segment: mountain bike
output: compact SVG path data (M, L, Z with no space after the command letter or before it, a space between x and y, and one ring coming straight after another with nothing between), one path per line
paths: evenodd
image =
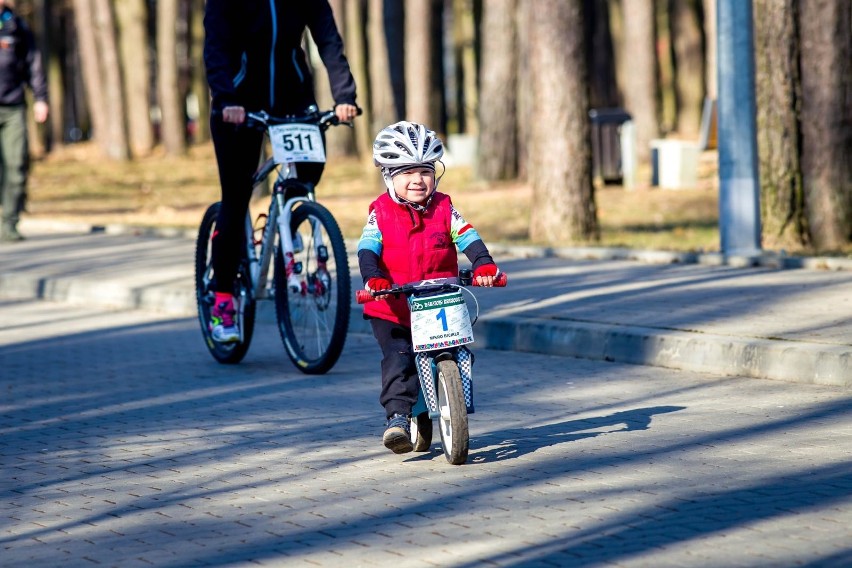
M212 356L220 363L233 364L240 362L249 350L254 328L258 300L273 300L278 329L287 354L298 370L308 374L322 374L332 368L342 352L349 323L351 285L347 253L342 233L332 214L316 200L313 186L299 181L296 170L298 162L325 162L323 134L330 126L349 123L339 121L332 110L324 111L311 107L306 114L299 116L275 117L263 111L249 112L242 126L267 132L273 154L259 166L252 179L252 186L256 187L276 172L268 209L252 222L251 213L247 214L243 249L234 286L234 298L240 341L233 343L219 343L213 340L209 326L210 314L215 298L214 285L215 277L211 263L211 244L221 203L213 203L204 214L197 237L195 261L195 279L198 314L205 343Z
M479 316L479 306L475 295L465 287L474 285L470 270L464 269L459 271L459 278L440 278L393 286L388 289L378 291L356 290L356 301L360 304L378 300L386 296L406 296L411 314L411 327L412 345L421 388L419 398L412 411L411 435L414 451L423 452L430 450L433 433L433 420L437 422L445 457L450 464L459 465L466 462L469 450L468 415L474 413L472 372L473 354L466 346L474 341L472 328ZM472 298L476 315L471 319L462 291ZM506 274L501 272L493 285L505 287L507 280Z

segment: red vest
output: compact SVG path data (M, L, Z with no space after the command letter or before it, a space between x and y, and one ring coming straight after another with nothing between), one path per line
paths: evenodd
M379 263L380 270L396 284L403 284L423 279L458 276L458 256L451 232L451 201L448 195L436 192L426 212L418 212L406 205L396 204L386 192L371 204L370 211L375 211L378 228L382 235L382 252ZM368 303L364 307L365 315L404 324L410 327L410 314L405 297L387 299Z

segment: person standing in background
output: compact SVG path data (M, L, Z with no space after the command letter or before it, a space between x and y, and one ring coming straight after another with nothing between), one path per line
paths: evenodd
M35 121L43 124L47 119L49 109L47 83L42 65L41 56L36 46L34 36L24 21L13 10L10 2L0 0L0 186L2 190L2 223L0 227L0 242L16 242L24 239L17 229L20 214L25 210L27 177L29 170L29 149L27 131L25 90L28 85L32 91L34 100L33 109Z

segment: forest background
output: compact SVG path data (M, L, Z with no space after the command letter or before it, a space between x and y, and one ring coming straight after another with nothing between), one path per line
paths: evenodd
M317 194L338 218L347 237L359 235L369 203L382 189L370 159L370 143L380 127L404 118L429 124L449 142L448 172L441 185L489 241L548 244L560 246L597 244L682 250L718 250L716 153L702 152L697 187L663 191L651 185L651 141L660 138L698 140L706 101L716 99L716 0L330 0L358 86L358 103L365 109L354 129L334 128L328 140L330 160ZM202 57L204 0L16 0L15 7L31 24L48 69L51 115L47 125L32 128L31 149L36 159L30 185L29 217L154 225L195 226L207 204L218 199L218 185L207 126L209 99ZM846 0L753 0L762 237L764 247L804 254L852 254L852 5ZM590 109L626 109L635 128L638 175L630 188L601 179L592 158ZM325 73L307 35L320 106L331 107ZM452 157L468 147L476 149L471 164Z

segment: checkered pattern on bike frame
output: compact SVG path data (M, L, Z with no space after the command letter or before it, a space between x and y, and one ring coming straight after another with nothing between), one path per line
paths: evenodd
M416 365L420 381L421 389L428 410L432 418L436 417L438 413L438 402L434 376L432 368L432 360L427 352L418 352L415 356Z
M466 347L462 346L458 350L455 357L458 365L462 382L466 406L468 414L472 414L475 410L473 402L473 386L472 377L473 355Z
M433 363L433 358L426 352L420 352L415 355L415 360L422 392L431 417L435 417L439 414L436 384L436 370ZM462 346L456 350L455 359L458 365L464 393L466 407L468 415L474 413L472 373L473 355L466 347Z

